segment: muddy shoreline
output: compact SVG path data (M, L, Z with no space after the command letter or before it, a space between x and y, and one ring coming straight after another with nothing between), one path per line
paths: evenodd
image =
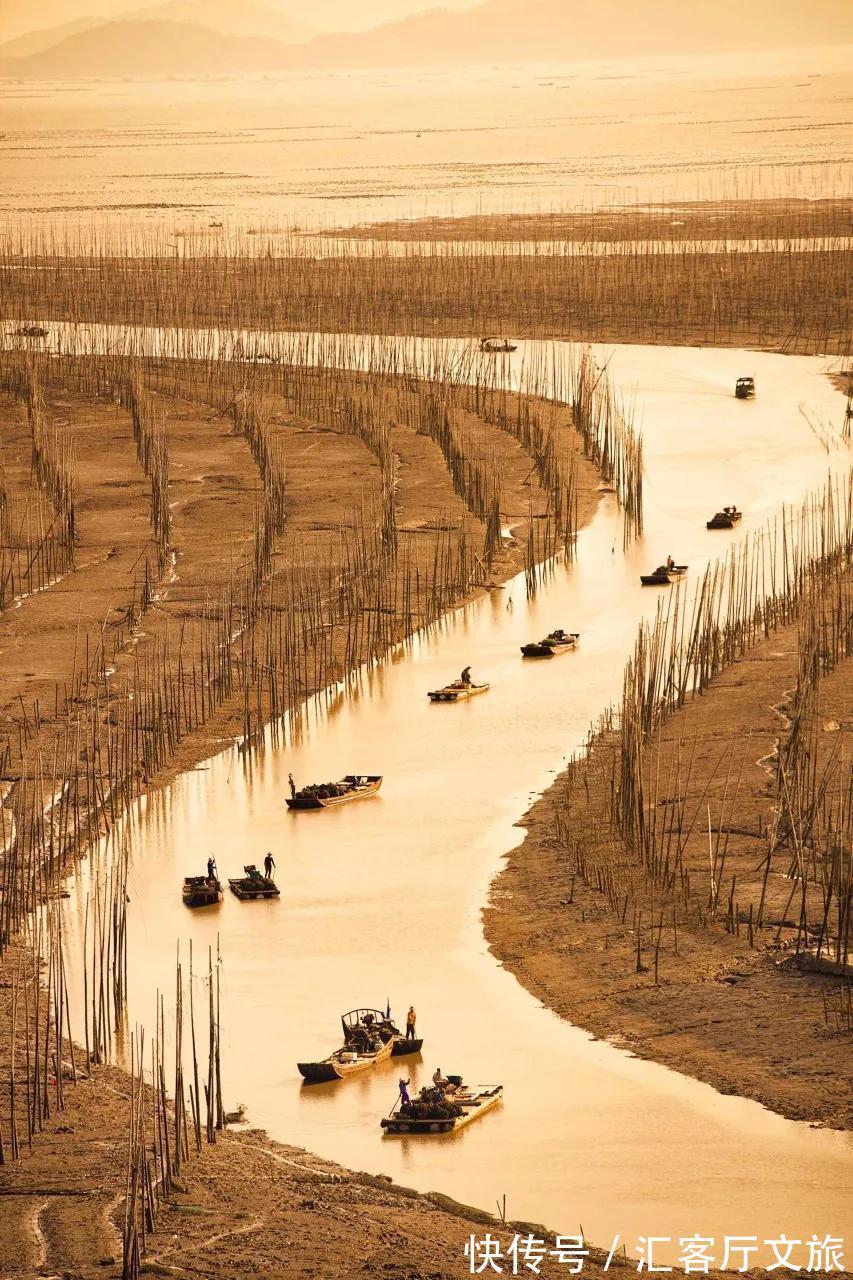
M537 998L567 1020L632 1053L708 1083L721 1092L751 1098L789 1118L840 1129L853 1130L853 1069L849 1031L827 1016L825 999L835 1000L841 979L800 968L792 951L798 922L785 907L789 886L784 876L769 877L767 918L751 943L746 926L729 932L723 914L681 922L655 957L655 929L632 929L632 914L621 919L608 909L600 877L603 867L631 856L614 841L609 851L603 812L615 734L603 736L571 775L565 770L517 824L526 832L491 885L490 901L483 913L485 937L494 956ZM666 779L674 753L693 754L687 803L718 805L724 777L719 769L720 752L729 741L747 760L730 828L733 834L728 856L738 870L738 894L748 895L750 874L755 880L773 811L772 762L791 725L781 711L797 683L798 631L796 623L777 632L716 678L708 690L675 713L658 733L661 778ZM819 712L826 740L853 728L853 665L849 659L822 680ZM590 858L587 875L571 866L557 827L562 818ZM701 876L706 838L699 829L690 875Z

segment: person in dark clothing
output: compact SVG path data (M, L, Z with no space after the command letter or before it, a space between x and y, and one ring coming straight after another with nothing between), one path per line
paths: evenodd
M410 1102L410 1097L408 1091L408 1085L410 1084L410 1080L406 1080L400 1079L398 1083L401 1105L408 1105Z
M264 874L267 879L272 879L272 872L276 865L271 852L267 852L264 861Z
M471 670L470 666L466 666L461 673L461 683L467 686L471 684Z
M294 797L295 797L297 790L294 779L292 773L288 773L288 782L292 799Z
M211 854L207 861L207 876L208 880L213 881L217 879L217 872L216 863L214 858Z
M408 1011L406 1023L406 1039L416 1039L416 1015L414 1007L410 1006Z

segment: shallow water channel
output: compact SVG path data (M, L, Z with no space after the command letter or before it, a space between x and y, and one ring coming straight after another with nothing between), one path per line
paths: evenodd
M453 615L444 627L400 650L327 711L308 715L298 742L266 752L248 771L231 749L142 806L133 830L129 920L129 1018L154 1028L154 988L173 994L176 939L193 939L198 968L219 935L223 957L223 1065L227 1107L246 1103L251 1121L274 1137L425 1190L435 1189L489 1209L505 1194L508 1212L609 1245L616 1232L632 1253L638 1236L853 1234L853 1138L811 1129L597 1041L540 1006L487 952L479 915L502 856L520 837L513 825L585 736L590 723L616 695L639 617L652 613L660 594L639 587L639 572L672 554L698 577L704 563L824 482L829 468L850 463L837 438L845 403L824 375L828 361L721 350L620 347L609 350L613 381L634 401L645 432L646 536L623 556L620 520L609 497L579 540L577 560L527 602L522 578ZM381 1138L379 1120L396 1099L399 1062L335 1086L302 1087L295 1062L324 1056L340 1041L339 1013L362 1004L384 1005L387 996L399 1020L414 1002L425 1055L410 1066L413 1086L425 1082L437 1064L474 1082L504 1083L502 1107L455 1137L427 1141ZM283 896L273 903L240 903L230 895L219 909L190 915L180 904L179 882L214 853L224 877L270 850ZM289 770L301 784L354 771L385 775L380 798L334 811L290 814L283 804ZM455 707L427 703L426 691L470 665L493 685L489 695ZM518 646L557 625L582 632L579 650L551 663L524 664ZM703 521L726 502L736 502L747 514L738 533L709 533ZM68 905L70 931L81 934L87 876L83 874ZM759 396L743 404L732 397L734 377L754 372Z

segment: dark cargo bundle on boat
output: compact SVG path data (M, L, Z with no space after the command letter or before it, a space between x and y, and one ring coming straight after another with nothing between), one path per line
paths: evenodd
M280 897L280 890L273 880L262 875L254 864L248 864L244 867L245 877L229 879L229 886L234 894L241 900L250 900Z
M397 1113L400 1118L407 1120L451 1120L463 1115L463 1109L445 1098L437 1091L429 1091L436 1094L435 1098L423 1097L413 1102L401 1105Z
M223 887L217 878L199 875L185 877L182 888L182 898L185 905L189 907L198 907L216 904L223 901L224 895Z

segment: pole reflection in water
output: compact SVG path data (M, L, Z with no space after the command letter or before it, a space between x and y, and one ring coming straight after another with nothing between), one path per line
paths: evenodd
M616 348L609 368L616 384L635 397L646 438L646 536L623 557L620 521L610 498L580 537L576 564L555 574L529 603L521 576L394 654L324 710L307 709L299 735L247 765L232 749L145 802L132 830L129 926L129 1017L151 1021L154 988L173 990L175 940L192 937L198 962L220 934L223 957L223 1065L227 1107L245 1103L252 1121L277 1138L424 1189L435 1189L488 1208L505 1192L509 1214L608 1243L618 1230L630 1251L638 1235L850 1233L853 1149L848 1135L814 1131L597 1041L538 1005L486 950L479 915L500 858L520 837L513 824L579 743L604 706L615 697L639 617L652 614L660 595L640 589L638 573L672 555L698 577L705 563L825 482L828 467L849 465L843 450L826 452L798 406L806 405L812 420L840 422L844 403L824 376L825 361L730 351ZM424 1060L394 1062L337 1085L302 1087L295 1063L323 1057L340 1041L339 1013L362 1004L384 1007L386 996L401 1023L410 1002L416 1006ZM475 1083L504 1083L504 1104L457 1136L427 1141L381 1138L378 1120L392 1108L401 1070L417 1089L438 1065ZM191 915L180 904L180 882L213 852L224 877L269 851L275 856L282 900L242 904L229 895L220 908ZM384 774L381 796L335 810L290 814L284 805L289 771L299 784L355 772ZM556 626L581 632L580 648L552 663L523 663L518 646ZM425 694L467 666L493 686L487 695L459 705L431 705ZM747 513L735 534L708 533L704 520L729 501ZM68 955L77 953L87 880L80 876L70 907ZM734 377L755 372L760 394L747 405L734 400Z

